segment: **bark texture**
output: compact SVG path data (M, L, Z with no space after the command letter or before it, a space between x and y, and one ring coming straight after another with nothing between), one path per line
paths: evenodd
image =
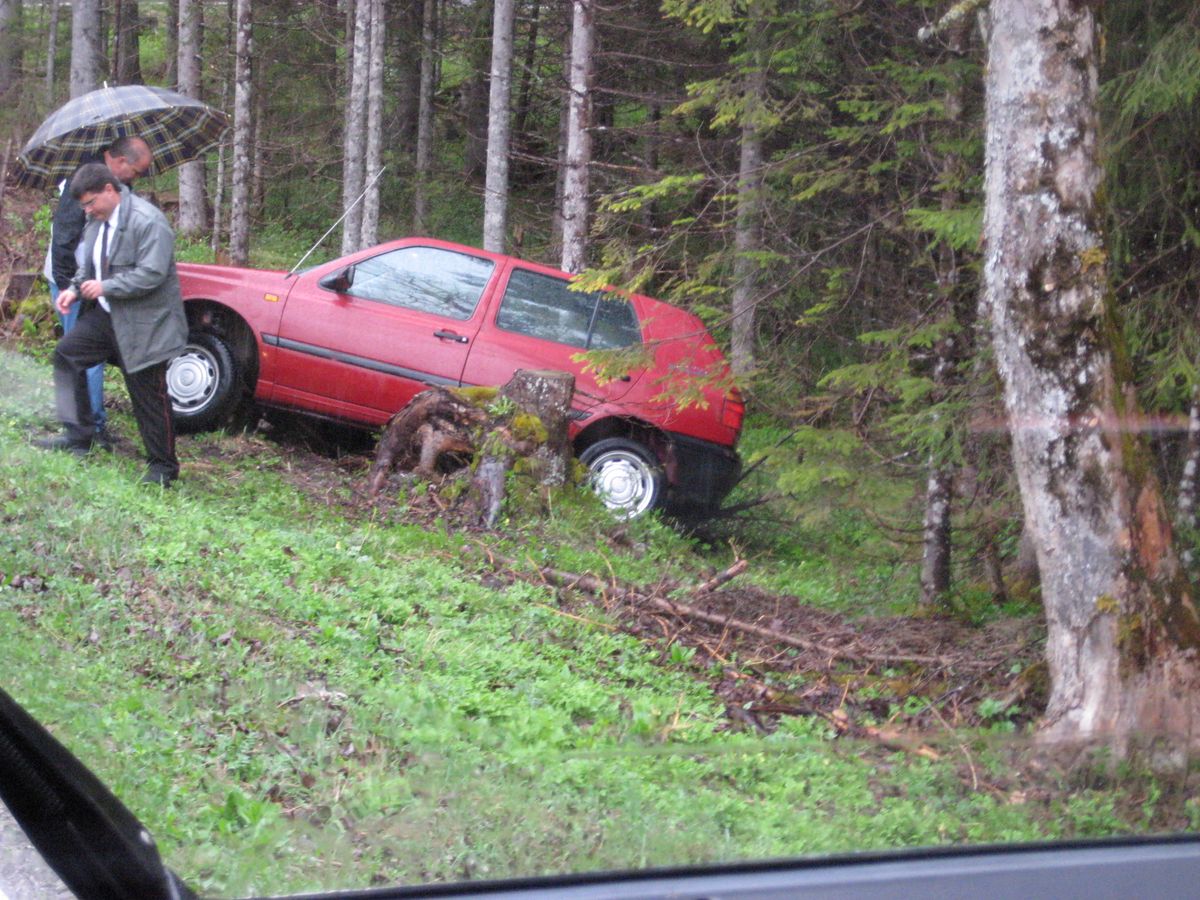
M60 6L57 0L50 0L47 12L47 53L45 69L45 99L48 106L53 103L55 87L55 65L57 54Z
M562 205L563 237L561 268L573 274L581 272L586 266L587 237L589 210L589 168L591 160L591 97L592 57L594 41L594 10L592 0L574 0L569 75L568 117Z
M436 387L421 392L388 423L380 439L374 464L368 478L368 493L378 496L393 469L408 470L425 477L462 468L474 461L474 469L460 509L471 522L490 529L497 521L504 501L508 474L520 458L526 461L524 473L542 486L560 486L567 481L571 456L566 419L574 391L574 377L567 372L518 370L504 387L482 395Z
M112 76L116 84L140 84L144 82L140 66L140 9L137 0L119 0L113 6L114 30L112 61Z
M756 256L762 249L763 125L767 95L767 55L765 43L765 11L761 4L751 7L748 35L750 61L744 80L742 126L740 149L732 306L730 363L735 375L746 375L755 369L755 326L760 264Z
M371 0L370 57L368 68L366 143L364 162L364 178L366 183L359 243L360 249L378 244L380 201L380 181L376 178L382 166L384 94L384 59L386 44L386 31L383 0Z
M179 93L201 100L201 70L200 55L202 43L202 16L203 4L197 0L179 0L178 7L177 71ZM206 171L203 159L181 165L179 169L179 210L176 225L180 235L196 235L203 231L207 224L206 193Z
M0 97L7 97L10 87L15 84L21 67L22 49L21 23L22 7L20 0L0 0Z
M370 66L370 45L372 0L357 0L352 35L350 74L344 123L343 147L344 151L342 200L344 217L342 227L341 254L349 254L361 249L362 206L359 198L365 183L365 136L367 132L367 97Z
M1136 431L1122 426L1135 418L1132 394L1123 387L1118 333L1108 311L1107 269L1096 197L1102 174L1097 155L1097 41L1093 5L1075 0L1008 0L993 6L987 82L985 303L992 320L997 364L1003 380L1016 467L1028 524L1037 550L1047 617L1051 694L1041 733L1046 740L1105 741L1123 753L1131 739L1169 738L1195 746L1200 702L1200 622L1172 545L1170 526L1146 451Z
M432 171L434 114L434 94L436 78L436 0L424 0L422 14L422 28L417 140L415 157L416 183L414 187L414 232L419 235L427 234L429 225L429 197L428 182Z
M483 235L483 249L499 253L504 253L507 227L508 181L511 128L510 100L515 12L513 0L496 0L494 9L492 54L489 92L488 146L486 172Z
M72 31L71 60L69 81L71 99L79 96L99 87L101 65L100 0L74 0L72 7Z
M236 11L234 112L230 236L230 256L234 265L247 265L248 259L250 214L251 149L253 129L251 114L253 107L252 57L253 53L252 26L252 0L237 0Z
M929 470L923 528L923 549L921 575L921 603L927 607L943 605L952 585L952 513L957 466L950 462L945 451L952 439L951 424L947 422L941 425L943 445L942 452L932 451L928 460ZM942 241L938 247L937 280L942 319L952 317L961 328L958 333L945 335L934 345L933 392L930 400L935 404L945 401L958 380L959 361L967 355L964 346L975 326L974 317L969 311L974 304L965 294L960 283L957 254L950 241ZM941 210L949 212L961 206L960 192L954 187L962 161L958 153L950 152L943 157L941 167L944 187L940 197ZM964 91L961 79L953 79L944 95L946 130L957 136L960 129L964 105ZM947 42L952 53L961 54L964 41L963 28L952 29ZM1003 581L989 567L989 578L1003 593Z

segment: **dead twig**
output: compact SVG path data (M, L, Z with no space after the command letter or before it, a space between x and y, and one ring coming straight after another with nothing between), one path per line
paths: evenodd
M859 652L843 648L834 648L790 634L739 620L732 617L711 613L682 602L656 596L647 596L631 588L619 585L615 580L608 582L591 575L567 572L543 566L536 566L537 572L542 579L555 585L578 588L600 596L613 596L634 604L646 604L680 617L690 618L727 629L735 630L788 646L820 654L828 660L828 666L835 660L893 665L906 664L949 667L954 661L941 657L919 655ZM514 562L493 553L492 558L515 570Z
M715 590L747 570L749 564L747 560L741 559L723 571L694 589L694 593L701 594Z

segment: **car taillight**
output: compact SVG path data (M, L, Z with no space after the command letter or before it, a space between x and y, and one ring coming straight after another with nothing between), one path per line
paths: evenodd
M722 424L731 429L737 434L741 431L745 412L745 405L739 392L735 389L726 394L722 412Z

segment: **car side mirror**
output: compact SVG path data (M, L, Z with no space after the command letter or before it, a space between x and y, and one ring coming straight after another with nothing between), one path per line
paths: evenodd
M325 276L319 281L319 285L323 288L331 290L340 293L346 292L353 285L355 269L354 265L351 265Z

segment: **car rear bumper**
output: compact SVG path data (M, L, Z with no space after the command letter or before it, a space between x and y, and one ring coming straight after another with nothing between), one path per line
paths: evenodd
M669 443L666 462L667 476L670 487L667 504L673 510L690 513L715 511L737 482L741 469L741 460L733 448L675 433L668 433Z

